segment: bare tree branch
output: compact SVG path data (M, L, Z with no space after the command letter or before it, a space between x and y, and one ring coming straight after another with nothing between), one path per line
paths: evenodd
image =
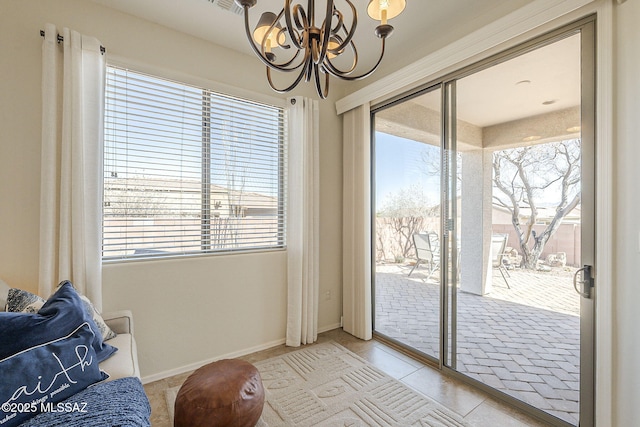
M562 221L580 202L580 163L581 157L580 140L565 141L498 151L494 153L493 170L494 187L505 196L494 195L494 205L507 208L511 213L513 226L518 238L523 258L523 266L534 269L548 239L556 232ZM542 232L537 235L533 227L538 223L539 213L539 205L547 199L546 195L555 190L559 194L554 216ZM521 215L521 208L529 208L529 215ZM523 225L522 219L527 219Z

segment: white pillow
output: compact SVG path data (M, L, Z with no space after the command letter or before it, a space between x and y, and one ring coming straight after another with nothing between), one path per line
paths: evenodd
M30 292L15 288L9 289L6 306L6 311L11 312L37 313L40 309L45 304L46 300L37 295L33 294Z

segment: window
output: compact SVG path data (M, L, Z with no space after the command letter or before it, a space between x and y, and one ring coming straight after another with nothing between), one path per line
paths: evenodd
M107 67L104 161L103 257L109 259L284 248L285 183L284 121L282 108L219 94L208 90L115 67Z

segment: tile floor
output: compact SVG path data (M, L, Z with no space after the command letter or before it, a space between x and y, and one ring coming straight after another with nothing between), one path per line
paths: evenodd
M339 329L319 334L318 342L333 340L359 355L391 376L458 413L474 427L504 427L545 426L548 425L504 404L481 391L445 375L433 368L417 361L376 340L362 341ZM168 388L181 385L189 373L146 384L145 390L150 400L152 408L152 427L170 427L164 391ZM251 354L241 358L250 362L254 362L270 358L287 352L297 350L283 346Z
M570 268L553 272L511 271L508 288L499 273L494 274L492 292L484 297L462 292L458 292L458 307L457 370L477 380L526 402L572 424L577 425L579 406L579 297L572 287ZM440 292L436 277L426 281L426 269L418 269L408 278L409 266L396 264L378 266L376 274L376 307L375 330L437 358L439 350L439 310Z

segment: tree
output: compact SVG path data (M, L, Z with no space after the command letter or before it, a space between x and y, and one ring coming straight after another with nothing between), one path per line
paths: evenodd
M132 218L144 218L163 215L181 215L181 212L173 212L171 206L176 204L170 198L175 197L176 191L172 191L168 181L143 175L135 175L130 178L119 178L116 174L109 178L105 178L104 203L104 216L109 217Z
M413 243L412 238L413 234L423 231L430 225L427 218L437 218L439 214L439 207L432 202L421 185L415 183L406 188L400 189L388 195L376 216L384 221L385 227L390 227L390 233L386 233L384 229L378 228L377 259L389 259L388 251L393 251L393 258L405 258L413 256ZM377 225L382 226L382 222Z
M498 151L493 154L493 185L498 191L493 191L493 203L508 210L511 215L512 223L517 235L522 255L522 266L528 269L535 269L539 259L549 238L556 232L566 215L572 211L580 202L580 172L581 144L579 139L543 144ZM550 203L555 207L555 214L541 233L536 233L533 227L539 220L539 208ZM550 199L550 194L556 199Z

